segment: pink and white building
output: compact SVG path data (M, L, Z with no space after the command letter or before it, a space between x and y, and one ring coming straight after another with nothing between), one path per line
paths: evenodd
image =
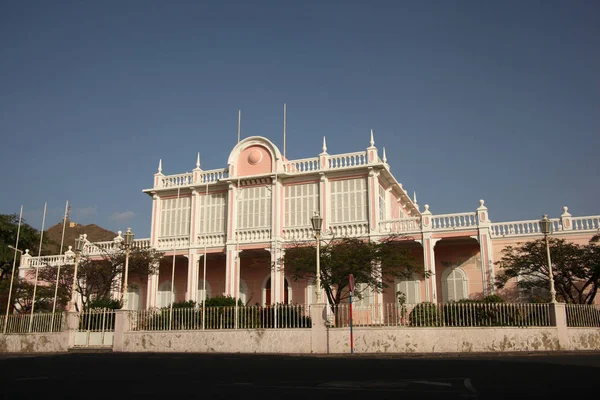
M392 234L400 234L405 245L429 273L429 277L402 281L382 293L370 293L358 302L365 306L395 302L398 290L406 294L408 303L427 301L440 303L463 298L476 298L495 293L493 283L497 268L494 263L506 246L542 237L538 224L539 215L528 221L492 222L483 200L475 201L472 211L438 215L426 203L422 208L390 171L385 152L376 148L371 131L370 144L365 150L337 155L329 154L324 138L321 153L311 158L287 160L272 142L263 137L249 137L240 141L230 152L226 168L207 170L201 169L200 154L192 173L165 175L160 162L151 187L143 191L152 198L151 238L135 239L135 245L155 248L166 253L157 273L139 281L130 281L128 309L165 307L172 301L190 300L201 301L206 286L206 296L231 295L251 305L281 303L312 304L315 299L315 287L312 282L294 281L285 275L285 266L278 263L288 244L298 241L315 242L310 220L316 211L323 217L322 240L345 236L377 240ZM600 227L600 216L573 217L564 206L562 214L552 219L554 235L578 243L587 243ZM67 255L38 258L23 256L22 272L36 265L58 262ZM84 249L90 253L115 246L121 235L112 242L97 243ZM503 294L515 300L520 295L508 287Z

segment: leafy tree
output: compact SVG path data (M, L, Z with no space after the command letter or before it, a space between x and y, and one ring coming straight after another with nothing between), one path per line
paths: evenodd
M549 243L555 287L558 299L569 303L588 304L593 304L600 285L600 248L597 244L599 237L595 236L588 245L579 245L568 242L564 239L550 238ZM496 279L496 286L503 289L509 281L519 276L517 287L524 290L539 290L546 293L549 287L549 280L545 239L541 239L514 246L508 246L504 249L502 258L496 263L502 269Z
M11 301L11 310L9 313L15 312L20 313L26 313L31 311L33 301L34 284L22 278L16 276L13 283ZM36 291L35 311L39 312L50 311L52 310L53 291L47 286L38 284ZM10 285L10 279L0 280L0 292L3 294L0 297L0 305L3 315L6 310Z
M394 282L396 278L405 279L411 277L415 273L424 275L423 267L417 264L414 259L396 236L390 236L381 241L374 242L358 238L338 238L322 244L320 258L321 284L330 305L338 304L349 297L349 275L354 274L356 286L354 295L359 298L365 295L366 290L380 292ZM285 251L284 255L280 261L285 267L286 275L295 280L303 279L316 280L316 245L311 245L304 243L295 243ZM362 290L358 290L358 284L362 284ZM374 268L378 264L382 268Z
M125 249L113 249L109 251L105 251L99 256L88 256L84 254L80 257L78 268L76 291L82 296L83 309L89 309L95 303L101 302L111 298L111 292L120 287L123 277L125 261ZM142 279L155 272L156 266L164 254L153 249L146 249L132 248L130 251L128 271L129 287L133 281ZM69 264L61 266L58 288L57 303L64 307L70 300L73 280L74 264ZM56 284L57 266L48 267L40 267L39 274L39 279L49 283L53 292Z
M6 215L0 213L0 280L10 279L14 257L14 250L7 246L15 246L17 235L19 216L14 214ZM17 248L21 250L29 249L31 254L37 254L40 240L40 236L39 231L29 225L24 221L22 221L19 236L19 242ZM17 251L17 256L16 267L18 267L20 260L20 253Z

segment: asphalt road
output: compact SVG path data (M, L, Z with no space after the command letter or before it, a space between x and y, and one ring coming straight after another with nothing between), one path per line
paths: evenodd
M600 353L537 355L477 355L443 356L357 355L315 356L244 354L178 354L70 353L58 355L0 355L1 387L2 396L9 399L30 398L82 399L95 398L117 399L126 398L194 399L198 398L217 399L257 398L274 399L304 399L423 398L464 399L545 398L595 396L600 375Z

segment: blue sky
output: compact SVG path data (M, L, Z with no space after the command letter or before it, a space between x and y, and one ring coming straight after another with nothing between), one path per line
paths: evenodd
M2 140L3 193L0 197L0 213L17 213L22 203L27 222L40 228L44 202L48 203L47 227L60 221L66 199L72 206L71 219L84 224L94 223L115 231L132 227L137 237L149 237L151 198L140 191L150 187L160 158L165 175L192 171L199 151L203 169L223 168L237 139L237 110L242 109L242 137L261 135L283 148L283 102L287 103L287 158L316 157L326 135L329 154L359 151L369 146L369 130L373 128L380 153L385 146L392 172L410 193L416 190L420 205L429 203L433 213L473 211L484 198L494 221L538 218L543 212L558 217L564 204L573 215L600 215L599 152L600 138L600 3L596 1L344 1L125 1L5 1L0 4L0 129Z

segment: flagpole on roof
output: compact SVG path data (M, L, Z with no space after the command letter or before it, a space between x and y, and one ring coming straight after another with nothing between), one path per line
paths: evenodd
M50 331L53 332L54 322L55 308L56 310L57 294L58 290L60 273L61 265L61 261L59 261L57 269L56 282L55 290L54 294L53 305L51 320ZM63 218L63 225L59 255L62 256L63 254L63 249L66 223L68 216L68 208L69 210L68 199L66 202L64 215ZM65 260L66 262L66 257Z

